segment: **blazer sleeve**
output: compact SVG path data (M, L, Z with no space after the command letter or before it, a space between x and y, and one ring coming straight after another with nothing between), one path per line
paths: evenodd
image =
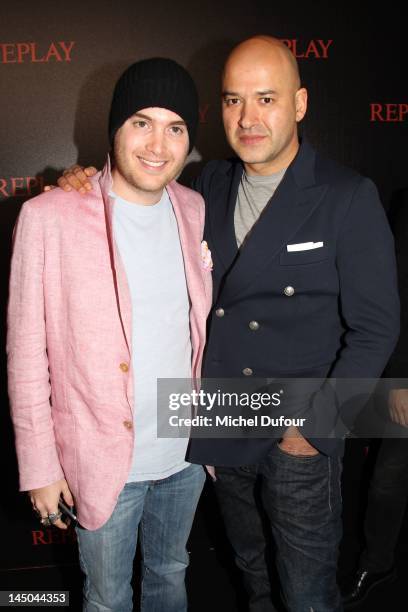
M375 378L381 375L398 339L400 322L400 312L394 243L392 234L376 188L371 180L363 178L355 191L338 240L337 251L337 264L340 287L340 304L347 331L344 337L344 343L330 376L340 378Z
M391 378L408 378L408 190L404 190L395 205L391 212L390 219L395 241L398 276L398 284L401 303L401 330L398 342L392 355L387 365L384 375Z
M302 433L307 437L316 439L319 450L328 454L334 453L346 434L353 426L358 415L375 389L376 378L380 377L398 339L400 314L394 244L392 234L375 186L370 180L362 178L356 188L339 234L337 249L337 265L340 288L340 308L346 330L339 353L326 381L313 398L308 410L308 420ZM333 443L333 438L337 438L337 445Z
M41 217L43 213L36 207L27 202L22 209L14 233L9 292L7 348L8 366L8 385L12 420L14 427L20 479L20 490L30 490L48 485L64 477L57 452L50 401L50 386L46 342L45 308L43 275L44 265L44 241Z

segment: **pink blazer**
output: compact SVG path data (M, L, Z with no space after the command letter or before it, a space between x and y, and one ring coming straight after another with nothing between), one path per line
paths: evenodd
M103 171L93 179L94 189L85 195L56 189L26 202L21 211L15 230L10 283L7 348L10 403L15 432L21 491L39 488L65 477L74 496L80 524L94 530L104 524L113 511L119 494L126 482L131 462L134 436L132 422L133 394L130 345L131 339L131 303L126 277L112 236L112 216L114 201L108 196L111 180L109 160ZM205 340L205 325L211 302L212 283L210 269L202 263L201 246L204 221L204 204L200 195L172 181L168 190L177 220L189 294L193 377L199 377Z

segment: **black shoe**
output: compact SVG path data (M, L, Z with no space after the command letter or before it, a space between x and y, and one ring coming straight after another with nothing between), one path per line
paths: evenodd
M391 581L396 577L396 571L394 566L389 571L375 573L361 569L354 574L350 588L342 594L343 605L345 609L351 609L364 601L369 592L378 585Z

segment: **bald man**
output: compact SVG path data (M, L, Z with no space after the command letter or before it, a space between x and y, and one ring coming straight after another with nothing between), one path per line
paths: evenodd
M239 160L210 162L193 185L206 199L206 238L213 257L214 306L210 315L204 374L206 378L303 377L312 379L339 378L374 378L380 375L398 338L399 316L393 240L373 182L321 156L304 140L300 145L297 126L307 111L307 90L301 86L296 60L284 44L270 37L258 36L238 44L226 61L222 82L222 114L227 139ZM191 439L189 461L216 465L216 490L224 521L250 596L250 608L253 612L273 610L266 534L270 525L276 547L276 559L284 601L289 612L337 612L342 609L336 578L338 547L341 535L341 498L340 485L343 438L336 438L337 410L323 389L314 396L304 413L307 421L303 430L288 429L277 444L275 439Z
M301 86L296 59L282 43L272 37L256 36L238 45L227 59L222 78L222 113L227 140L239 158L232 161L211 161L193 185L206 200L206 238L213 257L214 305L210 315L204 377L220 379L288 378L373 378L380 375L398 338L399 310L392 237L374 184L368 179L319 155L304 139L300 144L297 127L307 111L307 90ZM302 431L290 427L281 437L258 439L191 439L188 461L215 466L215 487L225 523L248 592L250 612L272 612L279 587L270 586L268 532L272 529L282 596L289 612L339 612L342 608L336 581L337 554L341 533L341 500L340 483L344 428L335 428L340 418L333 399L324 386L308 400L305 410L306 422ZM68 180L77 188L86 176L78 167L59 183L69 189Z

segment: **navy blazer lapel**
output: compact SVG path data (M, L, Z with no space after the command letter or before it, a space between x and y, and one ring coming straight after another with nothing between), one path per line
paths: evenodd
M234 213L239 185L243 171L243 167L241 163L237 163L232 167L230 171L233 175L230 181L225 181L225 174L221 173L214 178L214 182L212 186L211 205L207 210L207 222L210 228L206 232L206 237L212 250L216 251L225 268L226 272L231 267L238 254L238 248L235 235L234 218Z
M269 263L291 239L319 204L327 189L327 185L315 185L314 170L315 152L306 142L299 151L298 156L287 170L273 197L265 209L240 250L239 255L226 279L222 298L227 299L244 290L251 284Z

